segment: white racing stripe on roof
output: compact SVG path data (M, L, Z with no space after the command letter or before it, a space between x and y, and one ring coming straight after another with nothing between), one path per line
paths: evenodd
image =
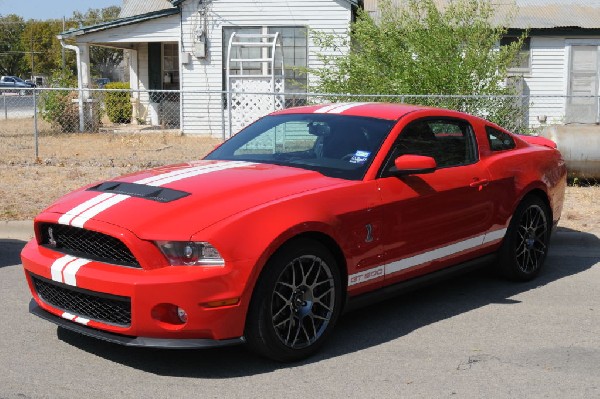
M369 104L368 102L364 102L362 103L356 103L346 104L340 107L338 107L326 113L336 114L339 114L352 108L364 105Z
M318 109L313 112L316 113L328 113L332 110L337 108L340 107L350 104L351 103L333 103L335 104L331 104Z

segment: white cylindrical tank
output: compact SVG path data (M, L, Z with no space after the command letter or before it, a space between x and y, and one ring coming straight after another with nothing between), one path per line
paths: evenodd
M571 125L554 125L545 127L539 135L555 142L562 155L565 160L570 176L600 179L600 126L594 125L573 124Z

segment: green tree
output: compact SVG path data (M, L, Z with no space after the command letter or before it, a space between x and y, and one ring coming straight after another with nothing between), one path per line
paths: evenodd
M106 77L113 77L115 69L123 60L123 51L118 49L95 46L90 46L90 53L91 72L93 76ZM111 6L100 9L90 9L86 12L82 13L75 11L71 20L81 26L88 26L110 21L118 18L120 11L120 7L116 6Z
M16 15L12 14L0 18L0 75L21 75L24 58L23 49L21 43L21 36L25 28L25 23L23 19Z
M513 99L499 99L495 96L514 94L514 90L505 84L508 69L518 56L524 38L508 46L498 47L500 39L506 32L506 28L496 22L497 15L491 0L450 0L445 7L438 8L436 0L406 0L397 7L392 5L390 0L379 0L380 16L377 21L364 11L359 11L356 22L351 25L349 40L340 42L335 36L321 34L314 37L316 43L326 50L318 55L324 66L309 71L318 79L311 89L318 92L331 93L421 95L489 95L487 100L458 99L447 100L419 98L409 101L452 108L474 113L479 113L499 123L504 123L506 118L512 117L520 102ZM341 48L350 48L349 52L341 55L334 50Z
M62 21L58 20L48 20L44 21L30 20L26 22L26 26L21 36L21 46L26 53L24 69L28 71L28 74L35 75L43 74L48 75L53 71L61 68L62 64L61 51L61 46L56 37L62 30ZM70 65L74 65L73 58L70 58ZM30 71L33 66L34 70Z

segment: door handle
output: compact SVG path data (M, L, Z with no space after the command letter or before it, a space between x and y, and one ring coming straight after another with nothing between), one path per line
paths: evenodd
M478 179L480 180L476 180L469 184L469 186L474 188L478 188L479 191L481 191L483 187L487 186L489 184L489 180L487 179Z

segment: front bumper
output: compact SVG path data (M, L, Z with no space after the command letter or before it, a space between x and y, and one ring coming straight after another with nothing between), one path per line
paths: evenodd
M126 346L177 349L210 348L235 345L245 343L244 337L224 340L200 339L167 339L144 337L133 337L116 334L95 329L78 324L54 315L44 310L38 305L34 299L31 299L29 306L30 313L66 329L88 336L110 342Z
M31 308L33 314L75 331L109 341L132 346L150 346L175 348L223 346L242 342L250 289L246 291L247 275L239 270L249 270L251 265L244 263L229 264L222 268L184 267L166 267L149 270L112 265L89 260L67 279L67 267L63 271L64 277L51 268L65 255L37 245L35 238L24 247L21 256L26 277L35 302L35 308ZM82 293L91 297L117 297L127 299L130 303L130 323L114 323L74 311L71 307L46 300L38 293L34 281L42 279L58 286L60 290L70 290L78 295ZM187 314L186 322L174 322L172 317L165 317L164 308L183 308ZM211 307L207 304L238 297L237 304Z

